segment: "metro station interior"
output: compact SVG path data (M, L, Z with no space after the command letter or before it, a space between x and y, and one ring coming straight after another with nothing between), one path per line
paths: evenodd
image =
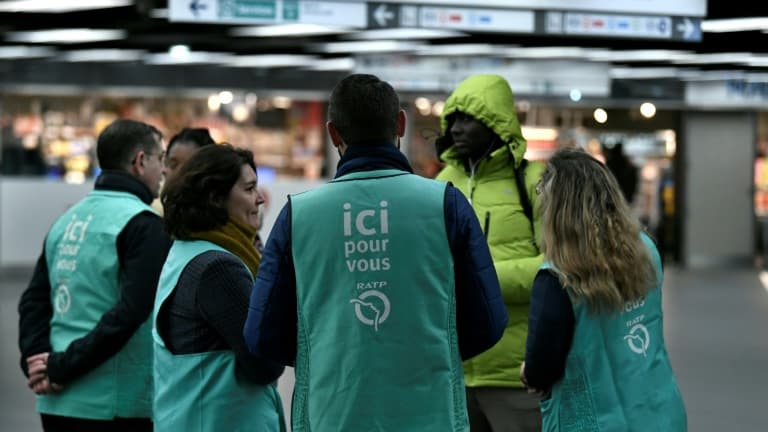
M664 305L667 344L685 401L691 431L764 431L767 426L762 414L768 377L763 369L768 357L768 256L768 6L744 0L551 0L374 0L89 0L8 0L0 2L0 325L0 415L3 431L40 430L33 397L18 366L16 306L29 278L48 227L61 212L92 189L100 170L96 160L96 137L113 119L132 118L152 124L169 137L185 126L209 128L214 139L252 150L256 158L260 185L266 193L265 222L260 235L265 239L287 195L316 187L334 177L338 157L325 130L329 91L349 73L372 73L391 83L398 92L409 121L401 149L420 176L434 177L441 167L434 146L444 101L458 82L475 73L497 73L507 78L515 94L515 104L528 144L526 158L545 162L560 147L580 147L600 158L613 151L624 152L638 172L630 206L659 246L665 266ZM290 406L291 376L286 375L279 384L286 407Z

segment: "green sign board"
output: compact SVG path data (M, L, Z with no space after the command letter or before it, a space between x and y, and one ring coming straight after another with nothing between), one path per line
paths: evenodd
M283 20L290 22L295 22L299 20L299 0L284 0L283 5Z
M219 17L224 18L241 18L274 20L277 16L276 4L275 0L219 0Z

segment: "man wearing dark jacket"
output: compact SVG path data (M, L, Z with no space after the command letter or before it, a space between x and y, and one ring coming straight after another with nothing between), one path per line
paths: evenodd
M103 173L96 181L95 189L61 216L50 228L30 283L19 302L21 367L28 378L28 385L37 395L37 407L45 431L151 431L152 372L151 339L148 319L152 309L159 275L170 246L170 240L163 230L162 221L148 205L158 194L162 174L163 151L160 132L150 125L130 120L117 120L108 126L98 137L97 154Z
M297 368L292 418L293 431L468 431L461 359L468 359L492 347L501 337L507 318L490 254L476 217L464 196L449 184L417 177L398 148L405 129L405 116L393 87L371 75L351 75L337 84L330 98L328 131L341 156L336 178L322 188L292 196L280 213L267 244L252 295L244 336L251 352Z

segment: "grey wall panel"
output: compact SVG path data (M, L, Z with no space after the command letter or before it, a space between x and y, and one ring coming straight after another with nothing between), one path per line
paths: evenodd
M683 192L684 212L684 245L683 252L685 264L695 267L729 264L736 262L748 262L753 253L754 231L752 193L754 154L756 134L756 121L753 113L690 112L683 115L683 126L685 183Z

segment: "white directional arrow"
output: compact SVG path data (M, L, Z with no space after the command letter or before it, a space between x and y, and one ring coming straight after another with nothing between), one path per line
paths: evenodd
M688 18L684 18L682 22L677 25L677 30L683 34L683 39L691 39L696 32L696 28L692 21Z
M374 11L373 16L375 20L380 27L384 27L387 26L387 21L394 18L396 16L393 12L388 10L386 4L380 4Z

